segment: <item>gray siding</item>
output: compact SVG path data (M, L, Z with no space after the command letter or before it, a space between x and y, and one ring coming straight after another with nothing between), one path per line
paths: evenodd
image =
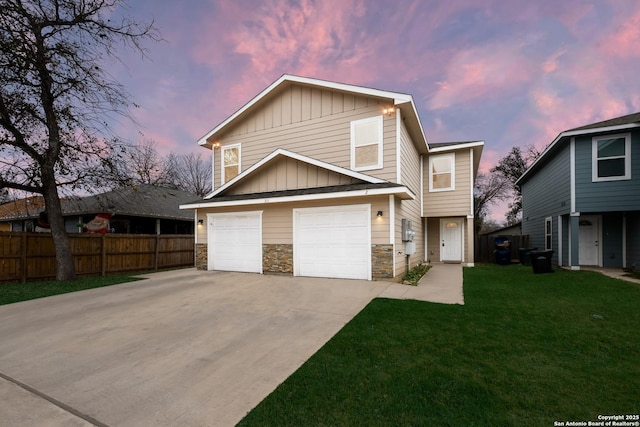
M569 251L570 242L569 238L570 232L570 216L566 215L561 217L562 225L562 265L566 266L570 264ZM559 251L558 253L559 257L560 255Z
M627 259L626 267L629 268L640 269L640 212L635 212L627 214L626 219L627 249L626 247Z
M603 238L602 247L603 267L616 268L623 268L622 237L622 213L604 214L603 216L602 223L602 240Z
M545 217L553 217L553 236L552 249L556 251L553 262L557 262L558 234L558 215L570 214L570 150L568 145L545 164L543 169L533 176L522 185L523 205L523 234L530 236L531 246L543 250L545 246ZM563 235L569 232L563 226Z
M576 137L575 141L576 153L576 212L604 212L640 210L640 130L632 130L631 135L631 179L627 180L603 182L592 182L592 135ZM613 133L627 133L625 131Z

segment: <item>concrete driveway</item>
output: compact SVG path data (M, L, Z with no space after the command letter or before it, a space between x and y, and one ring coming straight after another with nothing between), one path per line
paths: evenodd
M188 269L152 274L149 280L45 298L0 307L0 425L42 426L79 425L138 426L195 426L234 425L324 344L369 302L393 285L386 282L300 278L233 273L207 272Z

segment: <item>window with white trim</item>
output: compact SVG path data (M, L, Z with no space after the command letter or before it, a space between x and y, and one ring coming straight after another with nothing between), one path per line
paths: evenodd
M626 180L631 179L631 142L630 133L611 135L593 137L592 142L592 156L593 160L592 171L592 182L603 181Z
M221 185L232 179L240 173L241 163L241 148L240 144L235 144L221 147Z
M429 157L429 192L447 191L455 190L455 153L448 153L450 154L433 155Z
M353 121L351 123L351 169L358 171L378 169L383 168L383 116L379 116L370 118Z
M547 217L546 219L545 217L545 250L551 250L552 248L552 219L551 217Z

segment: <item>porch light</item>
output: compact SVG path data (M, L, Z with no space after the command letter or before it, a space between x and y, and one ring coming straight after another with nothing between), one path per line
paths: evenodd
M391 107L383 109L383 114L388 115L392 115L394 113L395 109L394 107Z
M203 219L199 219L198 221L198 225L201 226L203 225Z
M377 217L382 217L383 215L383 210L382 212L381 210L377 212Z

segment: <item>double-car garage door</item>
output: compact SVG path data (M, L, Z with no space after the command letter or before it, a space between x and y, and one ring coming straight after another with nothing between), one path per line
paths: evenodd
M328 207L293 209L293 264L294 275L301 276L359 279L371 279L371 226L370 205L349 205ZM262 211L230 214L209 214L209 269L218 270L253 272L262 272Z

